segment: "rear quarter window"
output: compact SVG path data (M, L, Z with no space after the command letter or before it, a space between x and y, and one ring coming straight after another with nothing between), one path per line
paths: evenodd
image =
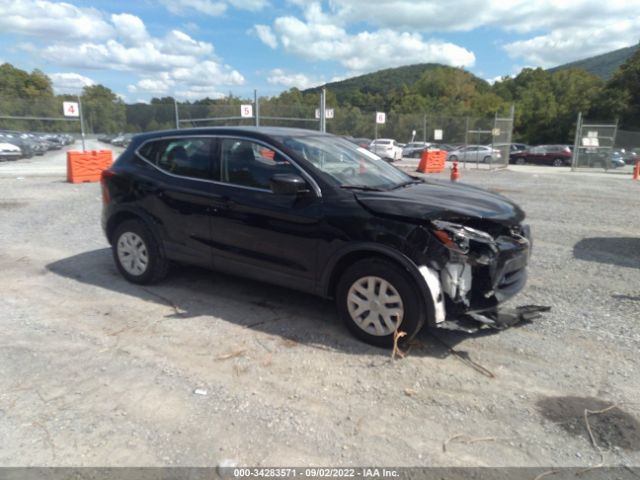
M147 142L138 150L138 154L143 158L165 172L186 177L205 179L211 179L211 169L214 141L209 138L186 138L161 139Z

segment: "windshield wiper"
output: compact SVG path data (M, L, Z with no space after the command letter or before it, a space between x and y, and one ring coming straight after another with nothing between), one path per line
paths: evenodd
M345 189L349 189L367 191L383 191L385 190L379 188L361 185L341 185L340 188Z
M404 182L392 187L392 190L398 189L404 187L417 184L424 183L422 180L412 180L410 181Z

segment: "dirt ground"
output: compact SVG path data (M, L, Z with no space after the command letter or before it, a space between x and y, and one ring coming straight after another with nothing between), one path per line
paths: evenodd
M405 359L391 360L390 352L363 344L349 336L330 302L281 288L194 268L175 268L162 284L148 288L129 284L118 274L99 224L101 202L99 184L68 185L55 169L62 159L36 160L24 171L0 167L0 466L203 466L228 465L251 466L363 465L414 466L590 466L600 463L602 449L606 465L640 465L640 375L638 349L640 345L640 227L637 215L640 185L626 178L524 171L462 171L462 181L490 188L516 200L527 213L535 239L528 286L512 303L551 305L552 311L539 320L497 333L461 334L423 331Z

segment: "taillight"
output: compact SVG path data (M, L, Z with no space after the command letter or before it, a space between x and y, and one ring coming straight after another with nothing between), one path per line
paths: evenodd
M107 183L107 179L116 175L111 169L106 169L101 172L101 187L103 202L104 205L108 205L110 202L110 196L108 187Z

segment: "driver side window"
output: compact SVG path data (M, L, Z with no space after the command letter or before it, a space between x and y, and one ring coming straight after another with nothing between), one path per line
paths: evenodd
M247 187L270 190L270 181L274 174L287 173L296 174L297 170L279 153L259 143L247 140L228 138L222 140L221 161L221 182Z

